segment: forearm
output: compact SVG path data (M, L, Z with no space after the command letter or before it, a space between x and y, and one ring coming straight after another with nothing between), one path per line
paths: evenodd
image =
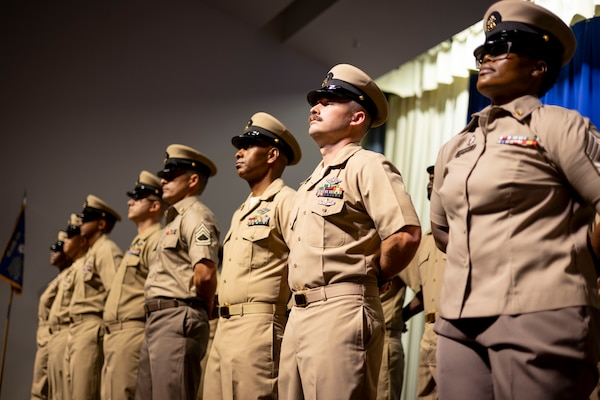
M422 290L415 294L415 295L411 302L403 308L402 313L403 317L403 321L406 322L415 315L419 313L424 310L423 295Z
M381 253L379 260L380 272L380 281L390 280L407 266L414 256L418 248L421 238L421 228L418 226L407 226L384 240L380 245Z
M432 232L437 248L446 254L447 242L448 244L449 228L447 227L441 226L431 223Z
M214 306L214 301L217 285L216 265L210 260L205 259L195 265L194 270L194 283L196 290L197 297L203 301L207 305L207 309L210 313Z

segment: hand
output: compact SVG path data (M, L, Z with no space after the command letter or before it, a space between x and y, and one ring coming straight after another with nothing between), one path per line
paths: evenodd
M391 289L392 283L391 285L391 281L387 281L380 285L379 288L379 292L380 296L387 292Z

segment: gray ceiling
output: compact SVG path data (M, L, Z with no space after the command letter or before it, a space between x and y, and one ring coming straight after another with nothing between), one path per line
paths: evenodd
M328 67L342 62L355 64L376 78L406 62L482 19L484 13L495 0L435 0L419 1L385 0L202 0L242 23L263 31L290 48Z

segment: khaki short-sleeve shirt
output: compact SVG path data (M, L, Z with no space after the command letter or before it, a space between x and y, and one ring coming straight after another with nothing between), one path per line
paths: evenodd
M140 320L145 318L144 305L144 286L148 273L149 259L156 249L156 245L161 232L161 225L157 223L149 227L139 234L133 239L122 260L118 268L110 291L107 296L104 312L104 321L111 321Z
M55 278L50 281L40 297L38 307L38 323L43 324L47 322L51 306L55 299L57 294L60 280L60 273Z
M431 221L437 225L449 227L446 268L439 313L447 319L525 313L581 305L599 306L594 268L587 242L587 229L596 212L600 212L600 135L590 121L574 111L554 106L545 106L535 97L525 96L503 106L490 106L476 114L465 130L450 140L439 152L431 201Z
M299 188L295 197L290 223L291 231L289 263L289 283L292 290L316 287L339 282L358 282L369 285L376 285L379 269L372 261L374 254L379 250L381 241L408 225L419 226L419 221L400 174L393 164L382 155L362 148L359 144L353 143L344 147L336 156L331 165L317 167L310 177Z
M418 250L415 259L419 274L422 290L425 313L433 313L438 311L438 307L445 269L446 259L446 254L437 248L431 229L425 233L422 239Z
M157 245L157 250L151 258L149 272L145 286L145 298L162 297L185 299L196 298L196 289L193 283L194 266L204 259L212 261L215 265L219 265L218 254L220 230L213 212L200 201L198 195L182 199L167 210L166 226L162 229Z
M224 304L233 304L249 302L266 302L285 306L290 296L290 291L287 280L287 259L289 250L284 238L285 233L289 226L289 217L295 190L285 186L283 180L277 178L260 197L256 203L252 204L250 195L246 200L233 214L230 228L223 241L223 264L219 286L219 303Z
M104 308L107 292L110 288L118 266L123 256L122 252L116 244L104 233L88 250L84 258L83 264L79 267L75 269L75 274L74 289L70 311L70 315L89 313L102 313Z
M69 323L69 312L74 286L74 272L75 268L80 268L84 261L84 257L81 257L74 261L72 265L60 272L58 276L59 280L56 296L50 308L48 318L48 323L56 325L66 324Z

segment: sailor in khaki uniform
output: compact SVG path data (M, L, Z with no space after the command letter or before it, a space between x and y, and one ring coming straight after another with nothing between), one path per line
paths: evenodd
M69 390L66 379L68 366L65 359L65 352L70 323L69 312L74 286L74 270L83 266L84 256L88 249L87 240L80 235L80 226L81 219L75 214L71 214L66 227L67 236L64 240L63 250L68 259L72 260L72 264L60 273L56 297L50 309L48 319L49 331L51 335L48 341L48 355L49 399L68 399Z
M68 380L72 400L96 399L100 398L100 381L103 362L103 346L104 326L102 318L105 300L123 255L118 246L108 237L116 222L121 220L120 215L101 199L93 195L88 195L79 215L81 219L80 234L87 239L89 246L82 265L74 271L74 288L69 313L71 323L67 341L66 354L68 365Z
M362 149L359 143L370 127L381 126L387 120L388 106L384 95L369 76L352 65L338 64L329 71L320 89L310 92L307 97L310 104L309 134L319 146L323 160L297 191L290 219L289 283L293 293L294 304L285 330L280 359L279 397L283 399L375 399L384 337L384 321L378 282L383 286L410 262L418 246L421 234L418 218L399 172L383 155Z
M596 383L598 355L595 340L599 302L592 250L600 257L600 232L588 233L594 214L600 212L600 134L590 121L575 111L540 103L539 99L554 83L561 67L572 57L576 44L572 31L560 18L538 5L522 0L504 0L491 5L484 17L485 43L474 51L479 70L477 89L493 103L474 115L467 127L442 147L437 158L431 205L432 230L439 247L446 250L447 261L435 329L438 334L437 355L440 399L586 399Z
M71 261L66 255L63 250L64 241L67 237L67 233L61 230L58 234L57 241L50 248L50 264L59 269L59 274L49 282L39 299L38 314L38 325L36 335L37 350L34 362L33 376L31 394L31 399L47 399L49 396L48 383L48 341L51 335L48 320L50 309L57 293L61 275L60 273L70 265Z
M147 313L145 336L141 351L136 394L136 399L196 399L201 374L200 362L206 351L209 333L208 310L212 310L217 283L217 274L219 239L219 228L213 212L200 201L200 196L205 188L209 177L216 175L217 169L213 162L203 154L189 146L174 144L167 147L164 168L156 174L162 178L163 200L170 205L166 215L166 224L160 235L156 251L151 259L148 276L145 286L145 309Z
M420 309L425 311L424 320L424 329L420 345L417 388L417 399L428 400L438 400L437 383L438 379L436 359L435 355L437 346L437 334L433 331L436 318L446 262L446 254L437 248L431 229L429 229L422 238L421 243L413 261L418 268L420 287L420 296L415 296L415 300L420 304ZM428 199L430 199L433 186L434 172L434 166L428 166L429 181L427 188Z
M416 263L412 262L390 281L389 289L381 294L381 299L385 324L385 333L381 366L378 383L377 400L400 400L403 384L405 360L402 342L402 335L406 330L406 322L423 309L410 309L404 306L406 294L406 288L409 287L416 293L420 292L420 281L418 275L419 271Z
M446 254L437 248L432 232L428 230L423 237L415 259L419 270L421 285L422 302L425 314L424 319L424 328L420 346L418 369L417 394L417 399L438 400L437 383L438 379L436 357L437 335L434 331L434 326L436 319L446 260Z
M160 232L163 213L162 190L159 178L150 172L142 170L133 190L128 192L128 217L137 227L137 233L126 252L118 268L106 300L103 314L106 331L103 344L104 356L104 364L102 370L102 382L101 399L106 400L133 400L135 393L140 351L144 336L145 319L144 302L144 286L147 275L150 258L154 252Z
M219 321L207 365L207 370L204 382L204 398L213 400L224 399L276 399L280 351L290 293L287 278L287 256L289 251L286 241L290 212L295 191L285 185L281 177L286 166L297 164L301 157L300 146L284 124L269 114L260 112L253 115L241 135L233 137L232 143L238 150L235 155L235 165L239 176L249 184L251 192L243 204L234 212L229 231L225 237L223 245L223 264L219 286Z

